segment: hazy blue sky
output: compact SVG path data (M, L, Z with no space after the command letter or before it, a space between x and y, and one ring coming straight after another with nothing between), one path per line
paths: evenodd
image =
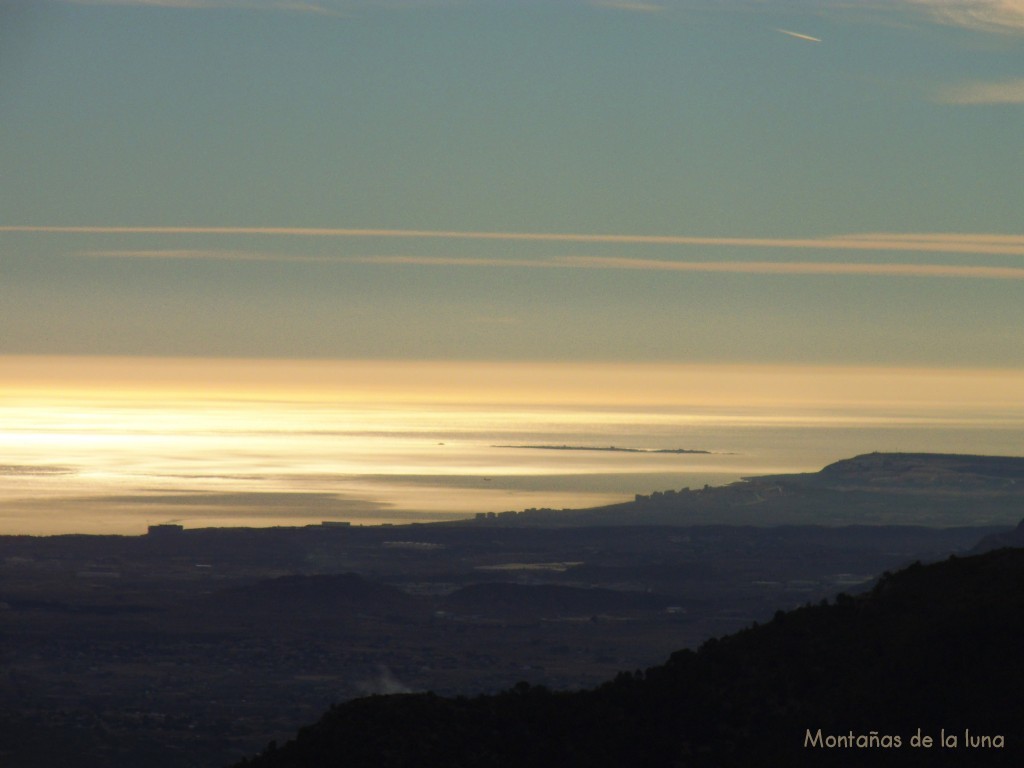
M639 360L1024 367L1024 0L960 0L661 2L394 2L199 0L0 0L0 353L366 358ZM538 237L474 237L475 232Z

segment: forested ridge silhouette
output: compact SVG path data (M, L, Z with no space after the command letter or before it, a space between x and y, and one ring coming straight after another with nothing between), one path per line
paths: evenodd
M497 695L450 699L427 693L368 697L337 705L286 745L271 744L260 756L238 763L238 768L273 768L347 766L561 766L1020 765L1024 672L1019 649L1024 627L1024 549L1008 549L885 573L871 590L859 596L839 595L832 601L777 614L771 621L672 655L664 665L622 674L595 689L560 693L524 683ZM917 731L933 739L931 748L912 744ZM985 747L973 745L981 735L989 737Z

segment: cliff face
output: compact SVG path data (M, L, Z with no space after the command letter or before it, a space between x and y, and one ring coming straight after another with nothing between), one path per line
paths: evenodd
M625 673L595 690L560 694L523 684L503 694L473 699L445 699L428 694L360 699L336 707L294 741L243 764L252 768L352 766L679 766L876 765L1020 765L1024 754L1019 736L1024 710L1024 666L1019 657L1019 640L1024 632L1024 550L1009 549L886 574L869 594L856 598L840 595L835 602L777 614L771 622L672 656L666 664L641 672Z

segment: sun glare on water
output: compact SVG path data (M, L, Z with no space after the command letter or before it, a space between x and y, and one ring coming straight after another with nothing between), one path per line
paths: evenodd
M1019 453L1024 413L1013 394L1024 390L1020 372L706 366L203 360L0 357L0 533L142 532L146 525L177 518L190 526L301 524L333 519L370 523L449 519L478 512L535 507L582 507L627 500L636 492L732 481L751 474L814 470L828 462L868 450L942 450ZM657 453L681 449L701 453ZM581 450L613 447L626 451Z

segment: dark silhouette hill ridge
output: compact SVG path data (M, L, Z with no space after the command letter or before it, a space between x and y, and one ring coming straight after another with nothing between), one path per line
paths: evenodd
M932 491L942 489L962 489L999 491L1012 489L1019 483L1024 484L1024 458L1017 457L927 453L889 453L875 452L837 461L824 467L819 472L802 475L765 476L757 479L762 481L787 478L791 480L801 478L805 481L826 487L840 487L851 484L868 487L900 486L908 490L919 487Z
M996 549L1010 547L1024 547L1024 520L1013 529L1008 531L994 533L985 537L972 549L971 554L979 554Z
M339 704L285 746L270 745L261 756L239 764L240 768L447 766L742 766L819 765L831 766L1020 765L1024 752L1024 666L1019 647L1024 631L1024 549L1000 549L981 555L910 567L894 574L885 573L868 593L777 614L771 622L673 654L665 664L639 672L626 672L594 690L558 693L523 683L501 694L471 698L444 698L428 693L370 697ZM914 742L919 733L932 739L930 748Z

